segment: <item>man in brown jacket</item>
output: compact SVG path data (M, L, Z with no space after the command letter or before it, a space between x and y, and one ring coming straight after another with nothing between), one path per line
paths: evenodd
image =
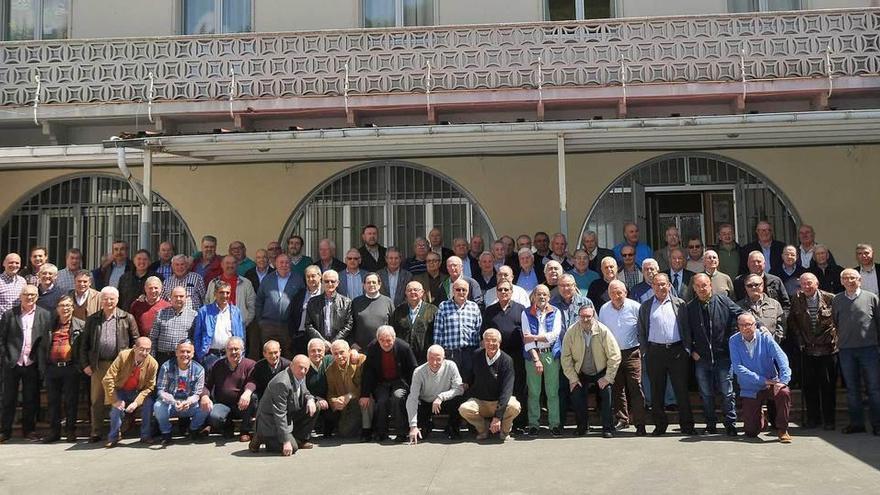
M324 436L328 437L332 435L334 429L343 437L349 438L369 435L372 424L372 408L361 408L358 402L361 392L361 386L365 356L356 356L353 360L349 344L344 340L335 340L330 347L335 361L326 370L326 376L328 388L327 399L329 411L325 418Z
M150 355L151 341L146 337L137 337L134 348L122 350L110 366L102 381L106 405L112 406L110 416L110 430L105 447L111 448L116 446L120 438L120 430L125 413L132 414L138 407L142 407L141 442L152 443L151 420L153 409L152 393L155 388L158 369L158 362Z
M83 333L78 340L80 366L85 374L91 378L90 392L91 404L91 442L97 442L102 438L103 423L107 413L105 402L103 379L119 352L130 347L139 334L137 325L133 316L117 307L119 295L116 287L108 286L101 290L101 310L89 316L86 322Z
M826 430L835 430L838 335L833 318L831 305L834 295L819 289L818 278L812 273L804 273L799 277L800 289L792 298L787 323L788 335L797 339L803 357L802 382L806 404L807 418L804 428L815 428L821 423Z

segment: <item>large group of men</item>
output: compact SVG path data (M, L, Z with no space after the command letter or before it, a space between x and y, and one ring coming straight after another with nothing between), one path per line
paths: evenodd
M698 237L683 240L674 225L665 231L665 246L655 251L641 240L637 224L625 224L624 241L610 249L599 247L596 233L588 231L572 253L563 233L505 236L487 246L481 237L457 238L446 248L439 228L416 240L407 259L398 248L380 246L377 226L362 228L362 246L347 250L341 260L331 239L319 241L316 260L303 253L304 239L293 234L284 248L274 240L249 259L244 243L235 240L221 257L215 236L204 236L195 256L177 254L170 242L161 243L155 260L145 249L130 257L127 243L114 241L111 252L96 270L84 270L81 250L70 248L59 271L45 247L32 247L26 261L16 252L5 255L0 282L0 365L3 383L0 443L10 440L19 403L23 437L36 442L76 441L79 398L89 397L90 441L115 447L140 411L140 442L170 445L176 435L170 419L177 418L177 433L195 440L216 434L237 437L256 453L262 448L287 455L312 446L312 436L348 438L416 443L439 433L435 420L449 439L460 438L463 418L477 439L542 436L542 417L551 436L563 436L569 411L574 412L576 437L589 433L589 395L593 393L603 438L633 427L636 435L667 433L669 409L676 410L682 434L697 434L688 385L695 376L706 427L699 433L738 436L737 389L744 436L755 437L767 428L783 443L790 443L791 382L800 383L806 406L802 427L834 430L839 369L847 392L847 434L866 432L862 388L866 389L871 432L880 435L880 381L878 271L870 244L856 246L856 268L842 268L808 225L800 226L797 247L775 240L771 223L760 221L753 244L738 245L731 225L722 225L712 250ZM36 427L43 384L47 393L49 429L40 436Z

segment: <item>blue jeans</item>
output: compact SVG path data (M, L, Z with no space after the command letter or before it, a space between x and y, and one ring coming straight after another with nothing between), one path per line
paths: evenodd
M253 430L253 423L256 411L257 401L251 400L247 409L243 411L239 410L237 404L233 408L221 403L214 403L212 409L208 418L208 422L215 431L221 431L225 425L228 419L233 419L237 418L241 419L240 432L250 434Z
M164 435L170 435L172 430L170 419L172 417L188 417L193 418L190 424L190 431L198 431L202 426L210 413L202 410L198 403L191 406L187 410L179 411L175 408L174 404L159 401L154 403L153 409L155 417L159 425L160 433Z
M468 376L472 370L472 362L473 356L477 348L475 347L464 347L464 348L452 350L446 350L446 358L456 363L462 377Z
M866 347L840 349L839 358L842 373L846 383L847 399L847 405L851 426L864 427L864 413L862 405L861 382L864 374L869 403L870 418L873 428L880 429L880 353L877 346L870 346Z
M153 398L149 395L141 406L141 438L151 438L151 418L153 414ZM108 436L108 441L118 440L122 422L125 415L124 410L120 410L111 405L110 412L110 430ZM124 401L126 407L135 399L139 392L137 391L128 391L116 390L117 399Z
M733 389L733 378L731 372L731 363L729 358L716 359L714 363L710 362L708 357L703 356L696 364L695 370L700 393L703 403L704 413L707 427L712 427L716 425L717 421L715 410L715 395L720 394L722 398L722 412L724 416L723 422L725 426L731 426L736 422L735 397Z

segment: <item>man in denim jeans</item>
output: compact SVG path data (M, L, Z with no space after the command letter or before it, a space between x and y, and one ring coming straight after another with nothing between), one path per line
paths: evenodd
M716 434L715 394L720 393L722 400L723 423L728 436L737 436L736 423L735 399L728 342L730 337L736 332L738 316L743 313L742 309L725 295L714 294L710 277L704 273L693 276L693 288L696 296L687 306L688 320L692 341L692 349L691 356L696 363L696 375L704 408L707 434Z
M134 348L121 351L111 365L102 381L105 394L105 403L111 405L110 416L110 430L105 447L110 448L117 446L121 436L120 431L125 414L133 414L138 407L142 407L141 442L152 443L150 419L152 415L153 402L152 393L155 388L158 363L150 354L151 342L147 337L140 337L135 340Z
M199 431L208 416L208 412L199 407L199 399L204 387L205 375L204 368L198 363L193 360L194 352L194 345L190 340L186 339L176 344L175 359L167 360L160 368L157 381L157 399L154 405L154 414L159 426L162 437L162 446L169 446L172 442L172 427L170 421L171 417L187 417L192 418L189 428L192 435Z
M878 329L880 329L880 306L877 295L861 288L861 274L853 269L845 269L841 274L841 281L846 291L836 295L832 301L832 317L838 330L840 366L847 386L847 405L850 419L849 424L841 431L846 434L865 432L864 413L862 405L861 380L864 374L869 402L870 418L874 435L880 435L880 353L878 353Z

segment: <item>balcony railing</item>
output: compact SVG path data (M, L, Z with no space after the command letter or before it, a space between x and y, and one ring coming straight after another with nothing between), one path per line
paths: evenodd
M40 104L71 104L105 102L144 102L151 94L155 102L225 100L233 93L236 99L270 98L489 89L608 85L650 83L733 81L761 79L875 75L880 71L880 9L836 10L573 22L254 34L18 42L0 43L0 105L26 105L34 101L39 75Z

